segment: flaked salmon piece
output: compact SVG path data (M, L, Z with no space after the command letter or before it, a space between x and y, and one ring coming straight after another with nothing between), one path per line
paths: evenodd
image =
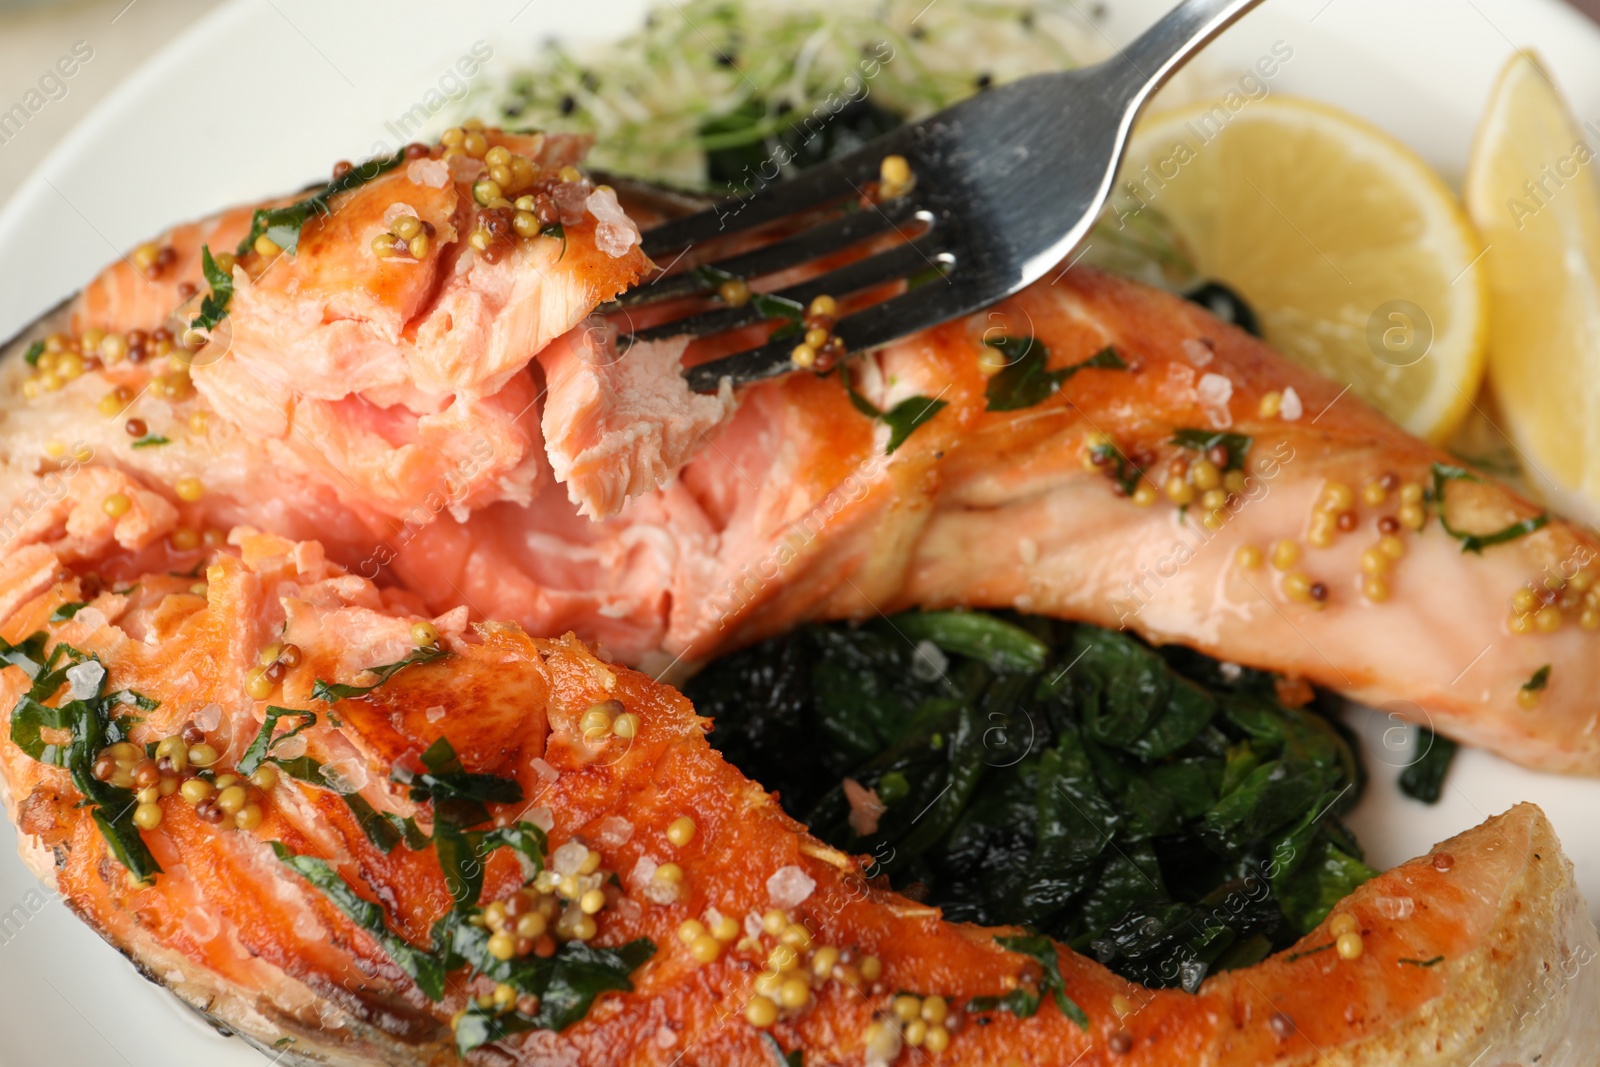
M419 538L400 551L396 571L436 609L460 603L541 628L552 600L605 590L608 617L567 624L628 663L680 668L810 619L865 618L921 605L1008 608L1131 629L1156 643L1182 643L1227 660L1306 678L1531 766L1573 773L1600 774L1600 602L1596 538L1397 428L1352 397L1186 302L1115 277L1077 268L985 312L891 345L856 366L851 383L867 402L884 412L915 395L946 405L887 455L888 426L857 411L838 378L797 375L742 390L738 410L666 488L639 499L613 521L563 542L519 543L518 530L554 530L549 510L480 512L456 535ZM985 376L979 357L1001 336L1031 337L1035 394L1013 410L986 410L1005 382ZM671 542L648 586L633 571L560 567L555 561L575 545L592 558L623 559L636 539ZM449 585L429 573L430 551L450 543ZM1222 444L1218 470L1197 444Z
M572 169L589 145L585 137L488 131L480 157L414 145L373 178L329 187L319 209L307 210L287 253L251 226L253 216L298 202L284 198L173 229L111 267L85 289L66 316L77 369L87 360L89 373L76 399L119 386L138 398L173 379L195 389L206 410L272 456L273 467L327 485L353 515L381 537L427 496L445 496L458 514L504 499L526 504L551 473L539 432L541 381L529 368L534 356L639 277L649 265L612 189L595 185ZM201 269L201 247L208 247L233 286L226 314L207 347L191 354L176 338L210 289ZM528 172L517 177L526 211L506 199L478 198L508 159ZM395 246L395 228L416 236ZM176 426L156 430L170 439Z
M629 499L662 487L709 439L734 410L732 388L726 381L715 397L692 393L680 372L687 339L639 342L618 353L613 329L603 325L566 334L538 356L547 383L541 423L555 480L566 486L569 499L586 518L605 518L618 514Z
M240 528L206 562L202 594L164 571L140 571L104 530L94 573L131 586L90 593L84 572L47 548L59 581L24 597L0 625L11 651L0 681L6 727L0 760L25 856L95 930L194 1006L274 1052L306 1062L416 1064L541 1062L728 1065L762 1062L774 1049L845 1066L923 1062L1219 1064L1464 1063L1491 1047L1509 1062L1585 1064L1596 1037L1595 934L1559 846L1539 810L1524 804L1367 883L1287 953L1208 979L1197 994L1142 989L1059 945L1015 952L995 939L1018 931L953 924L868 880L871 861L823 846L706 744L704 720L672 689L598 659L576 639L534 640L514 626L417 617L414 604L328 562L318 546ZM180 734L184 765L153 763L135 746L123 768L107 732L103 751L54 757L18 745L19 703L56 647L83 659L43 703L83 698L101 727L165 754ZM151 781L153 816L131 832L160 871L133 879L96 818L116 815L82 799L77 774L104 761L107 783ZM481 796L495 846L464 867L441 861L454 803ZM913 1048L894 1002L906 993L936 1003ZM485 939L547 901L550 914L502 947ZM1331 951L1333 922L1353 923L1362 938L1359 959ZM981 999L1011 994L1041 1001L1027 1018ZM762 968L800 984L786 1002ZM263 762L273 773L233 784ZM275 666L259 688L264 648ZM443 738L455 770L437 761ZM436 954L447 935L458 957ZM87 596L69 619L58 609Z

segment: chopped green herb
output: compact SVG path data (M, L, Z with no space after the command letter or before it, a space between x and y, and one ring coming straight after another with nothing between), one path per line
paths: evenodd
M1462 541L1462 553L1470 552L1480 554L1484 548L1506 543L1538 530L1548 524L1550 517L1548 511L1514 523L1488 534L1473 534L1455 529L1450 525L1446 512L1446 486L1451 481L1482 482L1478 476L1460 467L1435 462L1432 467L1432 484L1431 497L1436 509L1441 527L1448 535Z
M108 699L114 703L131 704L144 711L151 711L157 709L160 705L160 701L131 690L119 690L109 695ZM123 716L121 721L128 721L128 716Z
M243 776L253 774L261 765L273 747L295 736L316 723L317 713L268 705L263 723L257 735L249 745L237 764L238 773ZM299 720L299 724L281 735L274 734L278 721L284 718L294 718Z
M293 869L319 890L346 916L369 933L385 952L417 985L420 991L433 1002L443 998L446 973L445 965L438 957L411 944L390 929L385 920L382 907L361 897L328 862L317 858L295 854L279 841L270 843L278 859Z
M88 602L69 602L58 606L51 614L48 621L52 623L58 623L70 620L83 608L88 606Z
M542 830L530 823L520 822L512 826L482 831L464 830L446 819L436 819L433 838L447 887L457 907L468 907L477 901L481 893L485 861L488 855L500 848L511 848L521 856L525 878L532 879L542 868L547 846L546 836Z
M540 232L541 236L561 239L562 246L561 251L558 255L558 263L563 260L567 247L567 239L563 224L557 221L542 228Z
M156 434L147 434L130 443L131 448L139 449L164 445L171 443L169 438Z
M1100 467L1107 468L1124 495L1131 496L1137 488L1140 480L1144 474L1143 469L1136 467L1114 442L1104 441L1090 445L1090 451ZM1184 509L1180 507L1180 516Z
M102 665L94 695L53 706L47 704L68 681L67 671L75 666L99 660L60 641L45 655L46 635L39 631L17 646L0 639L0 659L25 671L33 682L11 711L11 740L33 759L67 770L102 834L113 857L141 881L148 881L163 870L145 844L132 816L137 804L133 792L96 779L92 773L93 762L106 746L126 739L127 717L119 717L117 710L126 705L121 693L105 694L106 673ZM70 737L63 743L46 742L42 730L66 730Z
M764 318L783 320L784 325L771 335L770 340L778 340L798 333L807 309L799 302L774 294L751 291L750 303ZM711 265L704 265L694 268L695 276L704 284L715 287L725 282L741 280L738 276Z
M367 668L378 677L372 684L363 686L342 684L332 684L320 679L315 681L312 698L330 703L343 699L349 699L366 695L386 682L401 670L413 665L431 662L449 655L448 650L436 644L417 647L400 660L389 664Z
M297 251L299 237L303 226L314 217L332 215L331 201L334 196L354 189L398 166L406 158L403 147L390 156L374 158L355 166L342 177L334 180L309 197L284 207L257 210L254 214L251 229L236 248L236 255L243 256L250 252L259 236L264 235L281 249L291 254Z
M457 1049L462 1054L520 1032L536 1029L562 1030L583 1018L598 995L608 991L628 992L634 988L629 976L655 954L655 944L647 939L636 939L617 949L599 948L580 941L565 941L549 959L532 956L499 962L487 953L487 936L475 928L465 927L474 933L467 958L483 965L474 968L497 982L505 982L523 994L539 997L539 1011L534 1015L480 1007L472 1000L456 1029Z
M1037 995L1022 987L1001 998L974 998L977 1002L987 1005L992 1000L996 1001L994 1006L1005 1007L1020 1018L1032 1017L1046 993L1052 995L1059 1010L1086 1032L1089 1027L1089 1020L1084 1010L1067 996L1055 944L1046 936L1002 936L994 938L1002 947L1035 960L1044 969L1044 979ZM993 1010L989 1007L973 1010Z
M218 267L207 245L202 247L202 271L211 291L203 298L199 315L193 321L192 326L209 330L214 328L227 316L234 288L232 275Z
M1444 780L1458 749L1458 744L1452 740L1435 734L1426 727L1417 726L1414 749L1421 754L1401 771L1398 782L1401 791L1412 798L1428 804L1436 803L1441 795Z
M891 454L920 426L932 418L948 404L944 401L920 396L905 398L887 413L879 409L858 392L853 389L847 371L841 368L841 376L852 405L864 415L883 422L890 427L891 433L885 449L885 454Z
M45 351L46 347L44 341L40 340L35 340L28 348L24 356L25 362L30 366L36 366L39 359Z
M401 841L413 852L427 848L430 838L419 829L414 818L402 818L395 813L377 811L357 792L336 789L320 763L310 756L302 755L294 758L268 757L265 761L276 765L284 774L318 788L334 791L340 795L370 842L386 855Z
M1224 470L1241 470L1253 441L1249 435L1193 429L1178 429L1171 439L1171 443L1187 449L1204 453L1219 445L1225 446L1228 452L1228 462Z
M380 813L357 792L342 793L347 806L355 817L363 832L370 842L387 856L405 837L405 820L390 812Z
M1546 664L1535 671L1528 681L1520 687L1523 691L1532 692L1539 692L1547 687L1552 668L1550 664Z
M519 803L525 798L517 781L486 774L466 772L449 740L442 736L420 755L425 771L416 773L403 766L396 766L390 774L393 780L409 787L411 799L416 802L431 802L434 806L436 821L444 821L460 828L475 826L490 819L485 803Z
M1285 958L1285 963L1291 963L1303 958L1334 948L1336 943L1330 942L1312 948L1296 952L1289 955Z
M1411 958L1398 958L1397 963L1416 966L1426 968L1431 967L1441 962L1446 958L1442 954L1426 960Z
M986 386L987 411L1007 411L1023 409L1037 405L1059 390L1060 386L1081 370L1087 368L1126 369L1126 364L1110 345L1084 361L1053 371L1048 370L1050 354L1046 346L1031 336L1003 336L983 343L1006 355L1006 367L990 378Z
M804 1067L804 1057L803 1050L797 1049L786 1053L779 1042L769 1031L759 1031L761 1037L765 1040L772 1055L774 1067Z

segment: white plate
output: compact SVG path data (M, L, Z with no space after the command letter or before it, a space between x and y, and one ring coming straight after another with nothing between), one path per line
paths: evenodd
M473 6L396 0L235 0L205 19L157 55L68 137L0 212L0 337L6 336L81 284L106 261L171 222L303 182L340 157L362 157L378 142L392 146L402 139L385 125L413 108L478 40L494 49L489 70L473 79L481 86L552 34L608 38L635 24L643 0L588 0L580 5L537 0L479 0ZM1328 99L1359 113L1417 147L1448 178L1462 173L1473 127L1497 71L1514 46L1533 46L1547 62L1583 120L1600 116L1600 31L1554 0L1272 0L1224 36L1207 55L1205 82L1225 85L1280 40L1294 50L1270 88ZM14 832L5 822L0 842L0 1067L83 1064L164 1067L174 1063L254 1067L262 1058L241 1043L217 1038L133 969L41 889L13 854ZM1533 774L1482 752L1464 752L1451 772L1445 800L1431 809L1402 798L1393 783L1406 752L1392 743L1407 735L1376 712L1358 717L1373 779L1353 822L1375 866L1389 866L1521 800L1537 801L1554 820L1591 902L1600 903L1600 837L1587 822L1600 807L1600 783ZM1166 0L1112 2L1106 35L1123 41L1166 6Z

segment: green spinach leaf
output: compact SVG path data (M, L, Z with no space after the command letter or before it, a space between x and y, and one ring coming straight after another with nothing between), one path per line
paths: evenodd
M1459 747L1453 740L1434 734L1429 728L1418 726L1416 730L1415 750L1422 753L1403 769L1399 777L1399 788L1408 796L1428 804L1436 803L1441 795L1443 783Z

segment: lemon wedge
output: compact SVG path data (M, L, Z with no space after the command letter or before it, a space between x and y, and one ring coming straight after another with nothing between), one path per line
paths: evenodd
M1362 121L1323 104L1276 96L1254 101L1205 103L1148 118L1136 131L1112 201L1110 226L1137 225L1144 211L1160 213L1176 231L1201 275L1232 287L1253 307L1266 340L1287 357L1337 380L1411 432L1437 442L1445 440L1466 413L1483 377L1486 328L1480 241L1452 192L1415 152Z
M1489 376L1507 431L1528 469L1528 484L1564 512L1600 520L1600 188L1595 175L1596 160L1552 82L1536 61L1520 53L1502 71L1478 130L1465 184L1465 204L1490 249L1483 259L1490 290L1491 318Z

